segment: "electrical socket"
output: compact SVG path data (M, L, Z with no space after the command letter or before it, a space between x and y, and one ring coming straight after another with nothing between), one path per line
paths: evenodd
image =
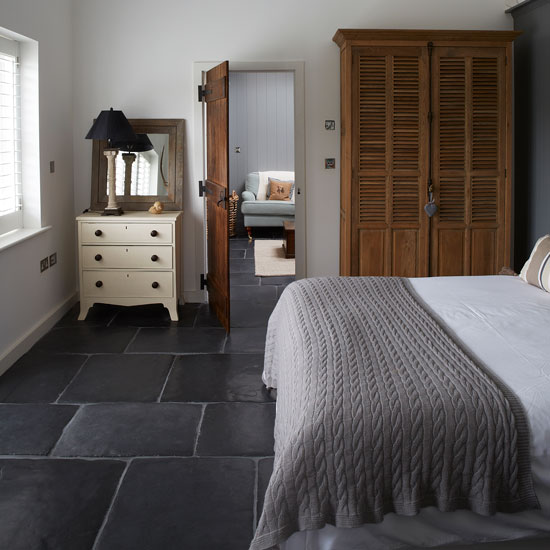
M48 257L44 257L40 262L40 271L41 273L47 269L48 269L49 264L48 263Z
M55 252L49 256L49 266L52 267L57 263L57 253Z

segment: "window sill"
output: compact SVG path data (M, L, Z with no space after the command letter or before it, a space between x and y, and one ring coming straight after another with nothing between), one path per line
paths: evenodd
M0 237L0 252L11 247L16 245L33 237L49 230L53 226L47 226L42 228L22 229L18 229L5 234Z

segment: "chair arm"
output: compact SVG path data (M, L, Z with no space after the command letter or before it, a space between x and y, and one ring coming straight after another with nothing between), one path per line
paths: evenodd
M255 201L256 199L255 195L252 192L248 191L243 191L242 194L242 200L245 201Z

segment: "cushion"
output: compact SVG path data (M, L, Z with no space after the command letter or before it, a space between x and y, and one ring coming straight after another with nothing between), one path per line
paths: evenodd
M294 172L286 171L265 171L263 172L258 172L259 181L258 184L258 189L256 195L257 200L267 200L268 182L268 178L278 179L282 181L294 181Z
M528 283L532 285L537 286L550 293L550 235L545 235L537 241L529 258L523 267L520 273L520 277Z
M243 214L252 215L262 215L285 216L294 216L295 212L295 203L288 201L267 200L265 201L246 201L241 204L241 210Z
M269 178L269 200L275 200L290 201L290 195L293 183L292 181L283 181Z

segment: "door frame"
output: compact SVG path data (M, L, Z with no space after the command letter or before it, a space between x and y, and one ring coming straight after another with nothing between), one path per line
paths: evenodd
M305 127L305 62L301 61L241 62L229 60L229 71L242 72L294 72L294 143L295 187L300 190L300 195L296 194L296 212L295 216L296 232L296 279L307 278L306 233L307 224L306 215L306 196ZM198 86L203 84L204 73L222 61L193 62L193 73L194 126L193 141L194 146L193 157L193 181L191 187L191 193L196 196L196 200L204 201L198 195L198 181L204 179L205 168L205 147L203 133L203 119L202 104L198 102L196 90ZM194 233L195 239L195 260L194 264L195 280L197 285L200 278L200 273L206 273L205 207L203 203L202 208L203 213L202 218L196 221ZM202 301L206 299L205 291L197 291L202 293Z

